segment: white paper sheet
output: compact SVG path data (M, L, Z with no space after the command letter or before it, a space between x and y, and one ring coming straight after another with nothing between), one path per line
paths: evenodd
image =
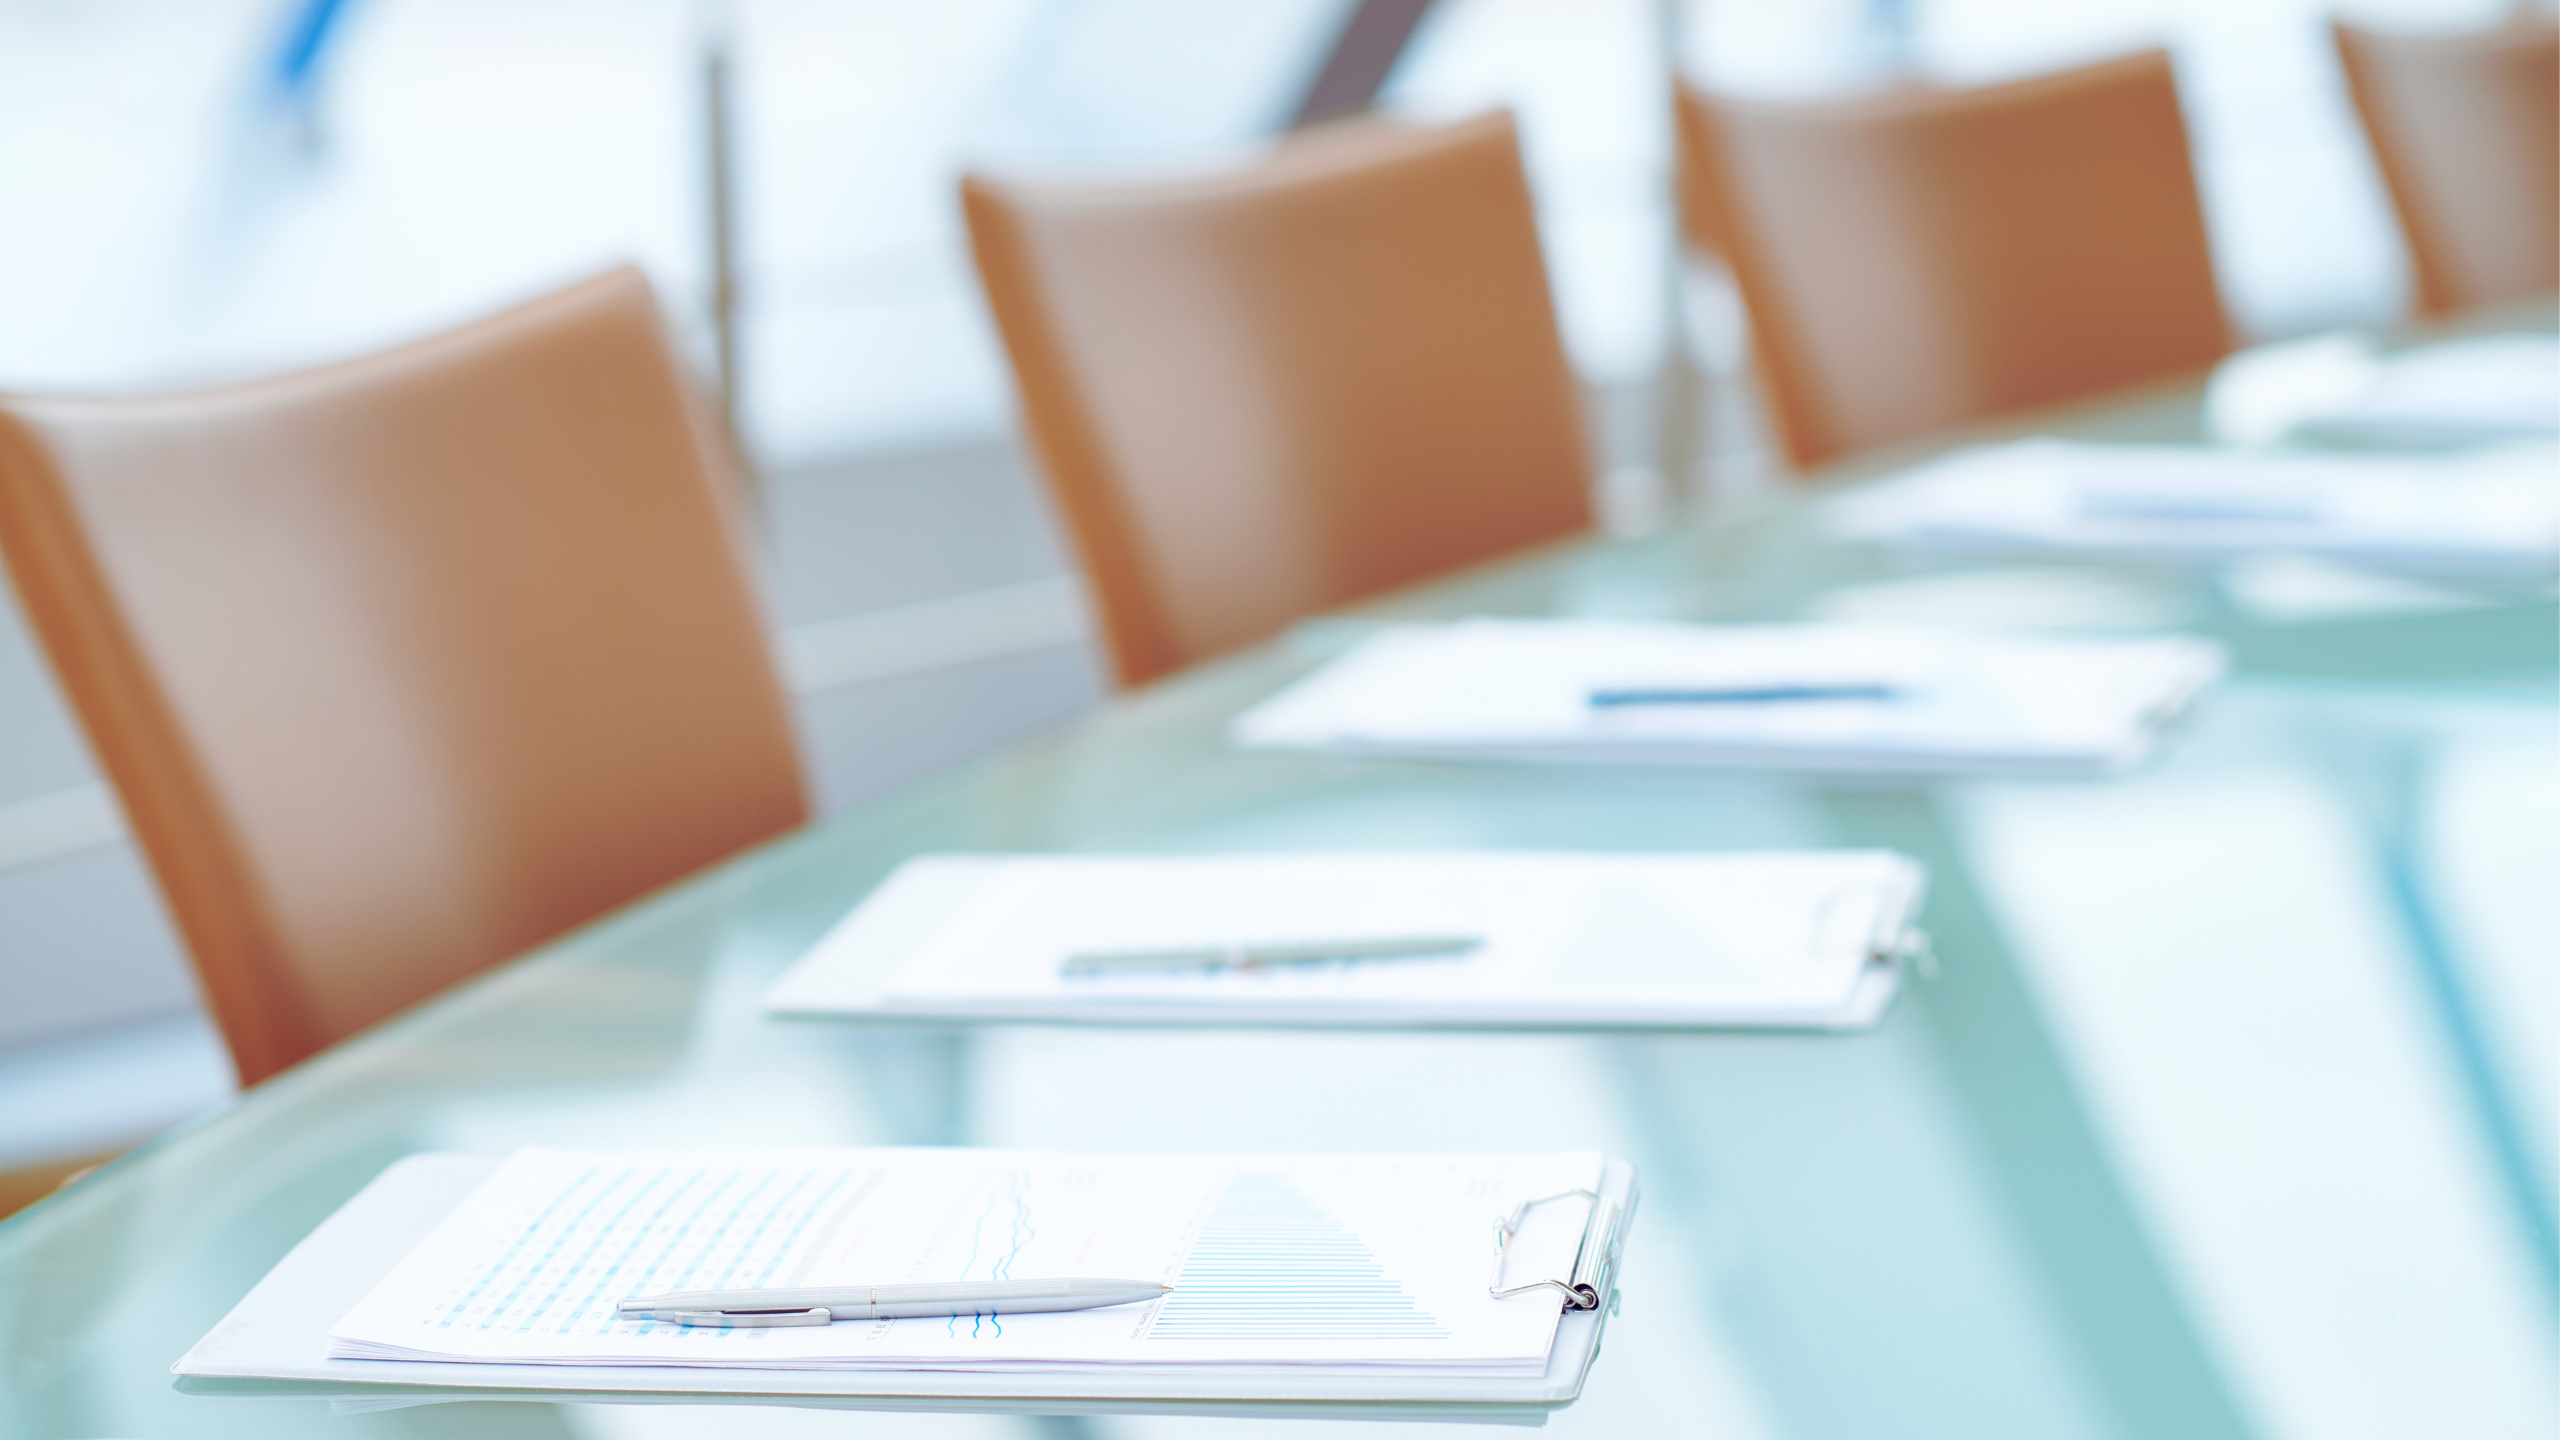
M2426 569L2536 574L2560 564L2560 450L2532 445L2432 458L2161 446L2122 446L2034 440L1962 451L1837 499L1830 510L1835 530L1849 537L1927 548L1998 552L2074 552L2139 557L2199 559L2288 551Z
M2206 392L2208 430L2224 442L2255 445L2291 439L2328 443L2437 447L2560 435L2560 337L2544 334L2493 334L2440 341L2384 354L2370 336L2341 332L2257 346L2233 355L2217 367Z
M535 1150L515 1155L403 1259L331 1332L333 1357L545 1364L985 1372L1105 1370L1130 1375L1284 1370L1290 1374L1533 1375L1545 1372L1559 1314L1553 1291L1497 1302L1484 1293L1488 1220L1522 1198L1599 1184L1598 1155L1245 1157L1103 1156L960 1150L573 1153ZM1071 1276L1157 1279L1177 1287L1164 1301L1089 1311L723 1331L621 1319L618 1299L677 1288ZM1581 1217L1546 1215L1518 1243L1529 1268L1569 1267Z
M2560 336L2513 334L2456 339L2410 349L2382 359L2370 384L2344 404L2304 416L2296 428L2302 433L2376 441L2459 442L2560 433Z
M1534 1017L1546 1023L1670 1023L1717 1015L1814 1026L1843 1018L1919 903L1920 867L1898 854L1865 851L1726 855L1521 852L1340 853L1161 857L923 857L902 868L863 909L897 907L906 889L934 890L952 872L975 875L967 900L911 942L873 1002L886 1013L966 1014L993 1007L1018 1016L1081 1011L1321 1015L1328 1012L1369 1018ZM1427 934L1477 937L1480 947L1456 956L1293 964L1246 970L1170 969L1070 976L1061 963L1078 952L1296 943L1353 937ZM776 989L786 1009L823 999L837 943L859 943L864 917L857 913Z
M505 1157L427 1152L395 1162L294 1247L171 1368L191 1390L221 1394L325 1393L359 1406L574 1393L590 1400L678 1403L746 1403L973 1412L1192 1414L1400 1419L1463 1418L1479 1422L1532 1424L1581 1393L1605 1332L1606 1308L1564 1314L1544 1373L1536 1376L1427 1376L1371 1367L1358 1373L1260 1368L1248 1375L1207 1367L1137 1375L1094 1366L1076 1370L783 1370L664 1365L577 1365L330 1359L327 1331L500 1167ZM1622 1231L1639 1204L1637 1176L1624 1161L1605 1163L1601 1191L1619 1207Z
M2147 750L2159 726L2221 671L2219 649L2191 639L2089 640L1843 625L1714 626L1622 621L1479 619L1446 626L1394 628L1237 719L1231 733L1244 746L1433 756L1919 771L2099 769L2128 764ZM1594 694L1616 688L1823 687L1882 686L1890 696L1607 707L1592 704Z

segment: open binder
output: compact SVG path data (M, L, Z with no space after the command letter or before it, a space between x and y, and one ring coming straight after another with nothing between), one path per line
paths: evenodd
M326 1395L354 1409L475 1398L752 1402L865 1408L1097 1413L1320 1414L1348 1418L1532 1419L1579 1396L1615 1304L1624 1244L1638 1196L1635 1170L1621 1161L1601 1161L1594 1186L1531 1198L1503 1215L1486 1215L1494 1289L1559 1291L1562 1296L1542 1366L1514 1374L1405 1374L1388 1367L1300 1374L1283 1365L1245 1373L1124 1366L1010 1370L715 1368L688 1365L483 1363L330 1359L330 1334L507 1163L496 1157L428 1153L395 1163L290 1252L173 1370L190 1393ZM1524 1221L1577 1202L1586 1204L1571 1249L1524 1258L1513 1250Z

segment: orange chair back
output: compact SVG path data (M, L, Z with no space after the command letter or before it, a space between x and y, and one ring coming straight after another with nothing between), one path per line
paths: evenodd
M2441 314L2560 289L2560 26L2538 20L2480 34L2388 36L2333 22L2333 33L2348 83L2408 244L2416 303L2421 312Z
M1162 184L1032 184L968 177L962 192L980 273L1014 366L1028 436L1075 542L1100 608L1120 682L1133 685L1271 635L1295 619L1587 528L1592 514L1577 392L1559 341L1513 125L1501 116L1434 130L1364 120L1316 129L1242 171Z
M1681 86L1676 98L1683 219L1692 242L1728 263L1750 318L1757 371L1785 457L1800 470L1866 448L2209 365L2229 349L2229 326L2217 290L2175 86L2166 54L2152 52L2058 74L1965 91L1915 88L1843 102L1781 105L1718 97Z
M644 280L626 269L446 335L372 357L256 383L144 399L0 398L0 552L175 917L244 1082L254 1082L475 972L805 819L804 790L789 720L706 431L696 420Z

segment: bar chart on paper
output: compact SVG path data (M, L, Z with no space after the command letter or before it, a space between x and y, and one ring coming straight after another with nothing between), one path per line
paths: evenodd
M1421 1307L1362 1241L1339 1218L1314 1203L1283 1175L1243 1171L1234 1176L1193 1246L1171 1295L1161 1306L1149 1333L1156 1339L1445 1339L1448 1333L1435 1316Z
M1492 1301L1484 1286L1488 1220L1524 1196L1594 1186L1602 1164L1596 1155L1256 1157L1083 1156L955 1149L600 1154L526 1151L508 1160L331 1330L331 1355L348 1359L792 1369L1111 1370L1120 1374L1323 1367L1447 1374L1535 1373L1544 1366L1559 1318L1554 1303ZM1161 1300L1082 1311L863 1321L787 1329L677 1325L620 1315L621 1298L673 1290L1073 1277L1152 1279L1175 1287ZM1540 1241L1534 1264L1570 1267L1567 1225Z

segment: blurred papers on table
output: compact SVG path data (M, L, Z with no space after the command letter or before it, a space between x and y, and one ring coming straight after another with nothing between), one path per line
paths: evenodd
M1243 747L1462 759L1601 762L1936 774L1982 772L2094 772L2129 766L2151 750L2163 727L2223 671L2222 651L2209 642L2183 637L2083 639L1861 625L1707 625L1641 621L1473 619L1449 625L1392 628L1235 720L1230 735Z
M2062 553L2108 557L2206 561L2273 552L2291 552L2436 573L2530 580L2560 566L2560 448L2528 442L2438 456L2321 453L2177 446L2104 445L2037 439L1958 451L1832 501L1833 530L1847 538L1956 554Z

